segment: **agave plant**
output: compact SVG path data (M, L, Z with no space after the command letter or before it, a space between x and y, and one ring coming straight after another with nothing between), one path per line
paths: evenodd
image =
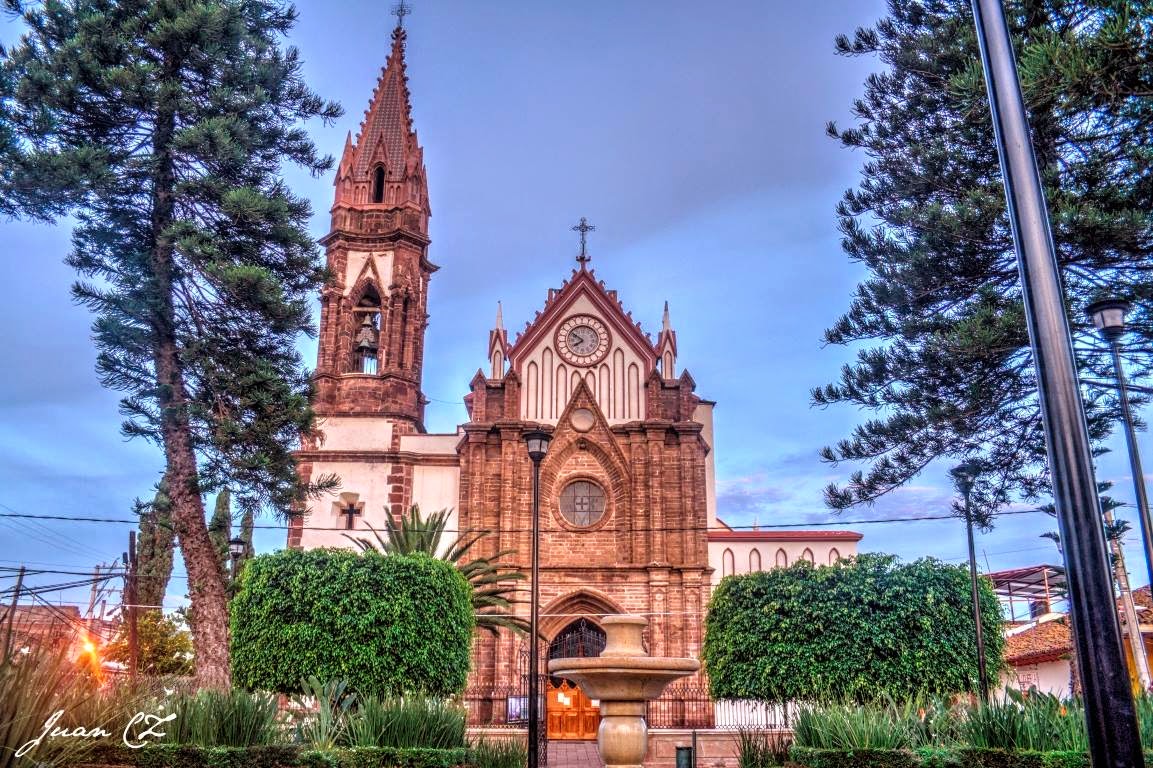
M402 514L399 521L393 521L391 514L385 517L386 527L383 534L368 524L375 539L345 535L364 552L378 552L386 555L423 553L446 561L458 568L472 587L472 601L477 627L494 634L502 627L521 632L528 632L528 622L510 612L518 589L511 583L527 578L523 572L501 568L498 561L503 557L514 554L516 550L501 550L488 557L466 558L477 543L489 535L488 531L462 530L450 546L441 546L452 510L445 508L423 518L418 505L414 504L407 514Z

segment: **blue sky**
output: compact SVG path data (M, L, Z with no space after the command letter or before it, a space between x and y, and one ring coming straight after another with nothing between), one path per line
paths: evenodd
M683 368L690 370L702 396L716 400L716 455L721 516L733 525L835 520L822 505L820 489L853 469L822 465L816 453L864 417L850 408L811 409L808 390L834 378L850 351L820 346L821 331L843 311L862 272L841 253L833 208L843 190L856 182L862 160L823 135L826 120L850 121L849 106L877 61L834 56L832 37L881 18L880 0L814 0L803 4L746 0L709 5L682 0L562 3L423 0L406 21L414 118L425 152L433 210L430 258L443 268L432 278L425 372L429 429L450 432L466 418L461 400L471 376L482 366L498 299L511 333L524 324L571 269L578 241L569 227L584 215L598 228L590 236L592 266L650 332L658 330L662 303L669 301ZM96 379L87 312L69 301L68 228L0 221L0 268L7 277L8 300L0 304L5 373L0 379L0 512L125 517L135 496L149 497L161 467L157 449L119 437L116 393L103 392ZM290 40L302 50L307 79L320 94L342 102L348 114L333 126L309 126L321 151L339 153L347 130L355 132L388 49L392 19L381 2L299 3L300 21ZM126 548L127 525L0 520L0 568L23 562L84 568L113 560ZM860 526L862 549L961 561L965 555L964 528L955 521ZM1037 537L1056 525L1042 514L1005 518L977 543L982 565L997 569L1058 560L1051 543ZM871 509L849 512L846 519L943 514L951 498L943 464ZM315 205L311 231L325 234L332 181L288 170L287 179ZM1121 500L1133 497L1122 442L1101 463L1100 478L1114 480ZM1135 534L1128 547L1134 583L1146 582ZM283 532L259 531L261 552L284 546ZM180 603L183 569L178 569L167 605ZM11 42L19 28L0 22L0 40ZM315 343L302 339L306 361L315 361ZM58 594L62 601L84 601L86 591ZM43 575L34 584L67 579Z

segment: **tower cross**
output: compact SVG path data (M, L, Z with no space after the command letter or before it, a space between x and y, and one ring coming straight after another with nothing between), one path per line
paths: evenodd
M404 0L400 0L393 8L393 15L398 17L397 28L403 28L403 21L405 16L410 15L412 11L410 6Z
M582 216L578 225L575 225L570 229L580 233L580 252L576 259L582 266L588 262L590 258L587 252L587 233L591 231L595 231L596 227L588 223L586 217Z

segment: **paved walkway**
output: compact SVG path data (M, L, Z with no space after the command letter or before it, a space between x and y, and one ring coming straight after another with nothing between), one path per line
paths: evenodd
M600 759L595 741L550 741L548 745L548 768L603 768L604 764Z

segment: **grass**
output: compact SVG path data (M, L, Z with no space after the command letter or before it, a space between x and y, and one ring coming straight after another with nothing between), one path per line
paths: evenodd
M794 731L794 743L802 747L842 750L889 749L906 749L914 746L914 735L911 725L903 713L893 706L846 704L827 705L802 707L798 714Z
M738 768L764 768L768 766L783 766L788 762L790 746L793 740L787 733L752 730L741 728L738 732Z
M462 707L436 699L417 696L381 699L369 697L361 699L348 722L348 741L350 746L363 747L394 747L461 748L466 746L465 737L466 713Z
M283 743L283 734L279 721L276 695L235 689L227 692L204 690L194 694L180 694L170 700L166 708L169 713L176 712L176 718L166 726L164 743L191 744L200 746L245 747Z
M299 710L306 713L297 722L295 732L297 742L319 750L331 750L344 742L348 725L349 711L355 702L356 694L347 691L347 684L343 681L320 682L315 676L302 681L303 694L294 697L294 703Z
M527 748L525 744L515 739L492 741L481 740L472 745L471 751L473 764L478 768L523 768L527 763Z
M1027 697L1011 689L1005 698L985 706L970 709L961 725L962 740L966 745L981 748L1046 751L1050 750L1083 752L1089 750L1083 708L1076 700L1064 701L1052 695L1033 691Z

